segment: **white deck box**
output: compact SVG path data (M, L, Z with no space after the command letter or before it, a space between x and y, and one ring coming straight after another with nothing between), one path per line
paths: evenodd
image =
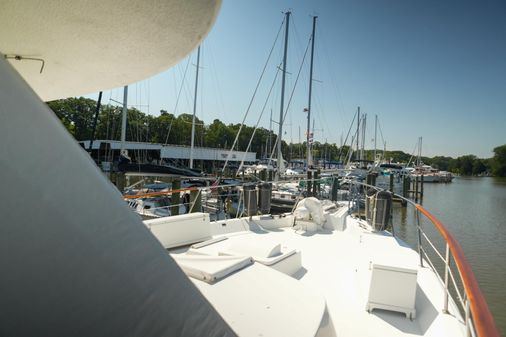
M374 309L381 309L405 313L407 318L414 319L416 315L415 304L417 281L417 270L395 266L377 264L373 264L369 294L366 309L369 313Z
M166 217L144 221L144 224L150 229L152 233L160 242L165 248L173 248L207 240L211 238L211 234L209 214L197 212L188 214Z

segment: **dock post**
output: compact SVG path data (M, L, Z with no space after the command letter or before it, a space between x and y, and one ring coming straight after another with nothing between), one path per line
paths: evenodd
M202 211L202 199L201 197L202 195L200 190L194 190L190 191L190 207L191 213L200 212ZM193 208L192 206L193 204Z
M319 180L320 176L320 169L317 169L314 173L313 190L313 196L316 196L320 194L320 184Z
M313 196L312 195L312 171L310 170L308 170L307 173L306 190L307 188L307 197Z
M117 172L116 175L116 186L120 192L121 193L123 194L124 192L126 182L125 173L121 172Z
M390 192L393 192L394 180L394 176L391 172L389 177L390 179L389 183L390 181L390 187L389 185Z
M407 176L403 176L403 191L402 193L404 198L408 198L409 183L409 179L411 179ZM407 207L407 201L403 199L402 206Z
M266 181L267 177L267 171L268 170L264 169L260 171L260 180L265 181Z
M419 184L419 178L417 174L415 177L415 202L418 202Z
M421 178L420 194L420 198L422 199L424 194L424 176L422 173Z
M375 186L376 180L376 176L374 174L370 173L368 173L366 177L366 184L370 185Z
M333 176L332 179L331 196L331 200L333 201L337 201L337 198L339 186L339 178L335 176Z
M171 193L171 205L175 205L170 207L171 211L171 215L179 215L180 194L180 193L181 192ZM181 182L179 179L175 179L172 183L171 191L172 190L179 190L181 187Z
M271 182L273 181L273 172L272 170L268 170L268 181Z

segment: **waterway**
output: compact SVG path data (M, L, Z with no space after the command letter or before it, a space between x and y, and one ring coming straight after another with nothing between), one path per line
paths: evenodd
M423 206L443 222L459 242L469 263L473 270L502 335L506 337L506 187L506 179L486 177L458 177L448 184L424 184ZM393 220L395 233L403 238L416 248L417 233L413 225L416 221L415 213L410 207L406 209L399 205L394 207ZM429 222L422 219L422 226L432 240L432 236L437 247L444 247L442 240L432 228ZM444 254L444 248L439 250Z

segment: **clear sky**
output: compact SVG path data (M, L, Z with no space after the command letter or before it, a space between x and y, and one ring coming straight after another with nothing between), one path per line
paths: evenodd
M423 136L423 156L444 155L457 156L471 153L484 158L492 157L492 148L506 143L506 1L398 0L356 0L338 1L224 0L217 21L202 46L197 116L209 124L216 118L228 123L241 123L283 18L283 11L291 10L286 96L285 102L289 100L311 32L312 15L318 15L316 30L312 113L315 121L315 139L339 144L347 132L358 105L367 116L367 148L372 148L374 135L374 116L378 115L382 133L388 150L402 150L411 154L419 136ZM130 86L129 104L157 116L162 108L174 113L192 112L196 56L193 52L177 106L176 102L188 60L150 79ZM266 108L259 125L268 128L271 108L275 120L279 120L281 87L279 76L270 99L266 102L267 94L282 58L283 36L280 35L247 119L246 125L255 125L264 104ZM303 139L307 121L304 110L308 101L309 54L303 67L284 126L283 140L297 142L300 134ZM122 100L122 88L104 92L104 103ZM382 141L378 131L378 144Z

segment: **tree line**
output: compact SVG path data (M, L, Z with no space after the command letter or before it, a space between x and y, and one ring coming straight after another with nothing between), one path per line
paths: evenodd
M191 141L192 115L184 113L177 116L164 110L157 116L146 114L135 108L129 108L127 114L127 124L126 141L147 142L164 144L189 145ZM423 162L441 170L449 171L463 175L485 175L506 176L506 144L493 149L494 154L492 158L483 159L471 154L455 158L444 156L422 157ZM50 108L74 137L78 141L91 139L97 101L88 98L80 97L52 101L47 103ZM205 125L203 121L196 117L195 130L195 146L230 149L241 124L225 124L216 118L210 125ZM235 150L245 151L252 137L249 152L255 152L258 158L264 158L269 157L276 142L276 134L264 128L258 128L255 132L254 127L244 125L236 145ZM120 140L121 130L122 107L106 104L101 107L97 121L95 139L106 140ZM349 147L326 143L314 142L312 146L312 158L330 161L345 161L349 152ZM288 160L305 158L306 143L289 144L282 140L282 151L284 159ZM385 159L394 162L406 163L411 159L411 155L401 151L385 151ZM373 160L373 151L368 149L365 153L366 159Z
M128 108L127 113L126 141L181 145L191 145L192 114L183 113L177 116L162 109L159 116L148 115L135 108ZM47 104L77 141L89 140L91 137L97 102L92 99L82 97L78 98L70 98L52 101ZM195 146L229 149L232 145L241 124L225 124L216 118L209 126L197 117L195 123ZM121 132L122 107L108 104L101 106L97 122L94 140L120 140ZM269 144L275 145L277 135L264 128L258 128L255 132L249 151L256 152L259 158L265 156ZM241 151L245 151L247 147L254 130L254 127L244 126L235 148ZM287 143L283 142L283 150L287 149Z

